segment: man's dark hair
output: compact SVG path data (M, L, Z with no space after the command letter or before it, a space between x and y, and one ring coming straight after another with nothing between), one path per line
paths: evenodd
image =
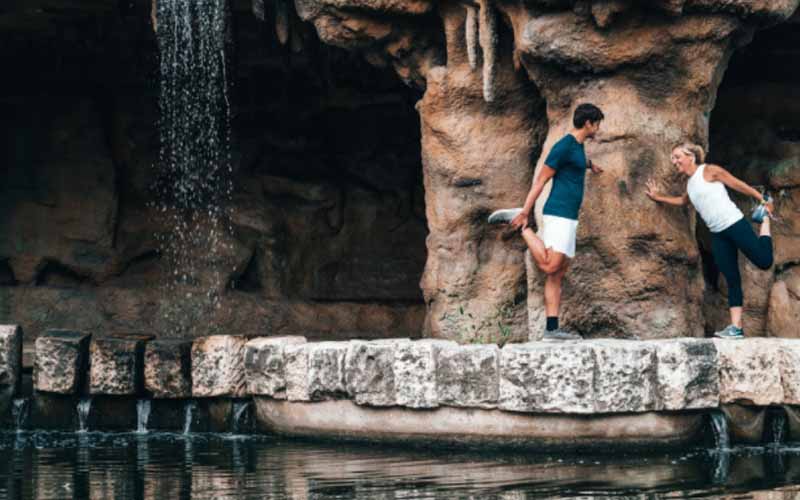
M575 110L573 117L573 125L579 129L583 127L587 120L593 124L601 121L604 119L604 115L598 107L589 103L580 104Z

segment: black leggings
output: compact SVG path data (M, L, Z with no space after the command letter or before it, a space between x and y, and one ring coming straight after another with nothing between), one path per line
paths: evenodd
M765 270L772 266L773 260L773 253L772 238L768 236L757 237L748 222L743 218L728 228L719 233L712 233L712 250L714 258L718 267L726 279L728 287L728 302L730 307L741 307L743 303L743 295L741 283L741 278L738 266L738 249L758 268Z

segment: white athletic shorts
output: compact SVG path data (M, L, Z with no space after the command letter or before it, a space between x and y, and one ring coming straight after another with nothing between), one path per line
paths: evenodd
M578 221L561 217L549 215L543 215L543 227L541 233L541 237L545 247L564 254L569 258L575 258L576 240Z

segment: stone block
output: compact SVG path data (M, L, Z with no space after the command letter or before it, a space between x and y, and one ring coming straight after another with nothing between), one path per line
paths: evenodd
M144 365L144 372L145 390L150 393L153 398L164 399L190 398L192 394L192 379L191 360L192 340L165 339L149 341L145 346Z
M245 345L245 368L248 393L252 395L270 396L279 399L286 399L286 384L284 351L286 346L306 343L306 338L299 336L287 336L283 337L267 337L252 339Z
M590 344L594 350L596 369L594 377L594 413L641 412L656 410L657 397L656 390L656 350L652 343L638 341L605 339L591 342Z
M710 339L682 338L666 341L655 341L657 362L657 390L659 401L659 410L674 410L716 408L719 404L719 384L718 355L714 342Z
M196 397L243 397L246 393L246 385L244 363L244 356L246 339L240 336L216 335L197 339L193 342L191 355L192 375L192 394Z
M501 350L500 367L499 408L503 410L521 412L590 414L594 412L594 384L595 362L594 352L591 344L586 342L550 344L538 342L508 345Z
M37 391L65 394L77 394L83 389L86 378L88 366L89 346L91 335L75 331L61 330L50 330L35 340L36 352L34 367L34 386Z
M771 339L757 338L749 338L736 341L715 339L714 343L717 349L719 358L720 403L731 403L736 402L764 406L783 403L784 394L780 370L781 351L778 343Z
M21 363L22 355L22 329L16 325L0 325L0 416L9 414L13 399L20 391L22 376L22 367Z
M784 396L783 403L789 405L800 405L800 340L796 339L782 339L774 341L779 343L780 355L780 368L781 380Z
M90 344L89 393L95 395L136 395L142 393L144 388L143 375L144 351L146 342L153 339L153 335L133 333L118 333L103 337L93 337Z
M394 372L393 368L395 352L399 344L410 342L406 339L388 339L386 340L367 341L355 340L350 342L345 359L345 383L348 394L360 405L383 406L393 406L396 401Z
M348 342L320 342L309 344L308 357L308 393L311 400L322 400L330 398L338 398L346 395L346 389L344 375L344 364L348 346Z
M290 344L285 346L284 351L285 372L286 380L286 395L288 400L293 401L310 401L308 381L308 349L311 344Z
M491 409L496 407L499 394L499 371L500 350L495 344L490 345L464 345L444 346L439 352L437 363L437 379L439 404L460 407L475 407Z
M395 381L396 401L397 405L415 408L434 408L439 406L437 387L437 358L440 350L445 347L458 345L454 342L448 341L428 339L399 344L395 351L393 366Z

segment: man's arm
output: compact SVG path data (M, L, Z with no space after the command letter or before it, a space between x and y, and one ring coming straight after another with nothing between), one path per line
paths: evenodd
M511 224L515 229L527 227L527 223L529 216L532 211L537 200L546 183L552 179L556 172L556 170L544 164L536 177L526 198L522 213L513 219Z

